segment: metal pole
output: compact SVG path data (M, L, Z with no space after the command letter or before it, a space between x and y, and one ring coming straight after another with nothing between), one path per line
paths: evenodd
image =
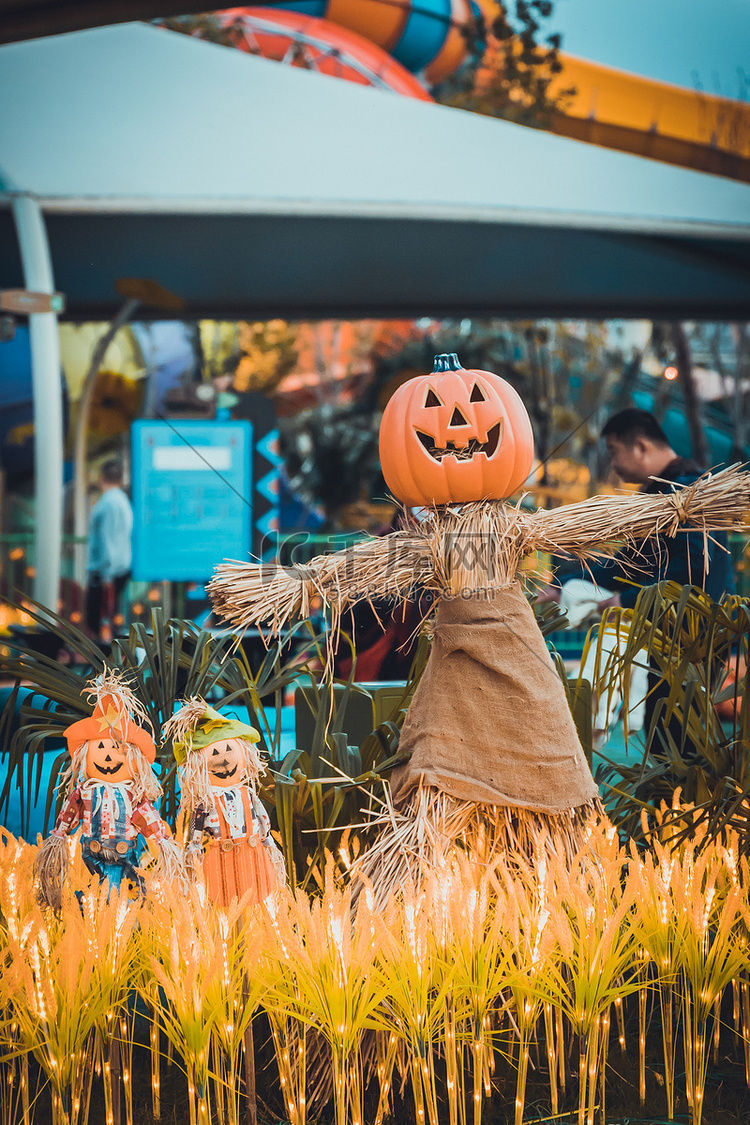
M78 415L75 436L73 493L74 503L74 533L76 540L73 553L74 563L73 578L82 586L86 580L86 547L78 541L87 534L87 445L89 418L97 376L107 350L120 329L131 317L141 304L138 298L128 298L97 343L80 395Z
M29 320L34 408L35 525L33 594L35 601L57 612L60 584L63 507L63 427L61 365L57 315L51 312L30 314ZM37 200L27 194L13 197L13 212L26 289L37 292L54 293L54 287L50 252L43 215Z

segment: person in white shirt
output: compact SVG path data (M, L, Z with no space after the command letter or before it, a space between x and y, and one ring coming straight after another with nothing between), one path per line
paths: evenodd
M122 488L123 478L122 466L117 460L109 460L102 467L98 483L101 495L91 511L88 536L87 582L85 609L85 624L96 639L101 638L103 621L112 622L119 613L122 594L129 579L132 559L132 539L133 513L129 498Z

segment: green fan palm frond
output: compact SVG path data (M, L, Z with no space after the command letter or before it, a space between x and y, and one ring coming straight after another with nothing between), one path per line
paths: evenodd
M750 710L743 705L750 680L750 599L725 594L718 603L699 588L666 582L643 589L633 610L607 609L598 632L591 632L583 658L596 645L595 689L601 698L622 684L624 716L629 712L629 672L636 666L649 668L654 702L650 723L645 731L642 761L633 767L606 766L600 774L612 791L611 813L621 826L638 836L643 811L651 815L664 804L670 807L679 788L682 803L691 807L666 817L677 841L701 826L708 830L707 840L717 839L730 828L739 834L743 852L750 855ZM600 639L605 628L617 634L620 644L611 655L605 655Z
M6 779L0 795L0 817L6 809L14 785L22 791L22 827L28 823L31 802L38 797L43 753L56 741L62 753L54 764L48 788L46 814L48 820L58 776L67 758L61 740L65 728L91 712L84 691L86 681L108 666L122 672L149 716L158 740L163 723L172 715L180 699L192 695L210 696L213 691L221 694L221 705L244 705L252 715L264 715L263 704L272 695L279 709L284 689L298 675L305 662L304 657L293 657L283 662L281 646L272 647L258 672L254 674L234 635L215 636L186 620L165 619L160 609L153 610L149 628L143 622L132 625L127 637L115 640L110 657L68 621L40 607L25 609L35 621L59 640L61 648L77 656L76 664L62 664L20 642L13 642L1 668L4 677L17 681L0 716L0 746L8 763ZM164 816L174 821L177 810L175 771L170 745L159 748L157 758L165 793Z

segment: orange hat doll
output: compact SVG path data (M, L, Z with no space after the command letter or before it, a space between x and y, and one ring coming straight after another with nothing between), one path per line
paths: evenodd
M164 737L172 740L173 753L180 767L181 809L189 817L186 860L194 869L201 865L209 898L224 907L248 894L250 904L262 901L286 880L283 856L272 838L268 816L257 794L256 786L264 767L256 746L260 737L253 727L219 713L199 698L187 699L182 707L164 726Z
M64 732L71 758L70 764L60 777L65 801L54 830L42 846L36 862L40 901L59 910L62 886L69 868L66 837L81 827L82 858L89 871L119 890L123 877L132 881L142 894L146 886L138 868L144 838L150 838L157 845L157 875L164 880L182 876L184 869L182 856L153 803L161 794L161 787L151 767L155 758L155 741L145 725L150 723L146 712L125 681L113 672L105 672L85 686L93 708L91 715L72 724Z

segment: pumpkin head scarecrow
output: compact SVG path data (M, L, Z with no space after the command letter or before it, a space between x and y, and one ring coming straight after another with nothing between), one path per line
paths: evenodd
M171 839L169 829L153 806L162 790L152 768L155 757L155 741L146 726L150 725L147 714L126 683L114 673L106 673L87 683L87 692L93 707L91 715L72 724L64 732L71 760L61 777L65 799L54 830L43 844L36 862L40 901L59 910L61 891L67 873L68 855L66 837L81 827L82 858L88 870L119 890L123 879L131 881L142 895L146 886L139 868L146 838L153 842L158 853L155 873L162 881L183 876L181 851Z
M197 697L186 701L181 708L164 726L164 737L172 741L173 752L180 768L181 808L187 819L186 861L193 872L202 867L208 895L218 905L225 906L247 894L251 904L262 901L286 878L282 856L271 836L270 822L255 788L264 768L256 746L260 736L253 727L218 712Z
M458 843L490 862L493 854L517 851L528 856L542 839L547 847L570 852L578 847L587 818L599 809L598 793L580 744L561 683L517 577L522 561L538 550L583 559L608 555L623 541L639 542L654 534L674 534L687 523L704 531L736 526L750 502L750 477L732 468L669 494L604 496L552 510L525 511L505 500L524 483L532 465L533 445L529 418L517 393L491 372L463 370L455 355L437 356L433 373L406 382L390 400L383 415L380 437L381 464L387 482L398 500L426 508L425 518L403 530L291 568L233 563L221 565L209 588L216 610L242 628L268 620L275 631L296 615L307 616L313 596L329 604L335 630L345 610L362 598L391 596L396 602L430 590L438 603L431 654L404 723L399 748L410 752L410 760L391 775L392 802L379 839L363 860L362 869L385 894L405 878L418 879L422 863L436 862Z

